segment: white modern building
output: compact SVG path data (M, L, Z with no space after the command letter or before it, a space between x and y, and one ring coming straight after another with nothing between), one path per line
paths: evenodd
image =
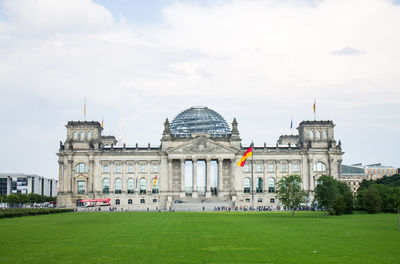
M118 146L115 137L102 135L102 127L98 121L70 121L67 125L66 139L61 143L58 154L60 188L57 198L57 206L74 207L80 199L110 198L112 205L129 209L170 209L176 200L207 203L226 203L233 206L243 206L250 207L253 201L255 206L275 206L279 203L275 196L275 185L280 178L289 174L301 174L304 189L312 196L318 177L324 173L339 179L341 174L342 151L334 136L334 125L332 121L302 121L297 128L299 135L281 136L274 146L255 146L253 153L254 163L254 180L249 160L244 167L239 167L237 163L249 146L242 146L237 122L235 118L230 127L221 115L206 107L192 107L178 114L171 123L166 119L160 143L157 147L122 146ZM254 191L254 200L251 198Z
M31 193L54 197L57 196L58 180L53 179L49 179L35 174L11 173L0 173L0 195L4 196L12 194L29 194Z

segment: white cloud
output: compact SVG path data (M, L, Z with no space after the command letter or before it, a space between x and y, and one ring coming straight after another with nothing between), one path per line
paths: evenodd
M44 140L48 146L65 137L62 125L64 121L81 118L83 96L88 97L88 118L100 120L105 115L106 133L118 134L118 115L121 108L128 143L158 141L161 135L163 118L171 118L179 111L192 105L207 105L224 113L229 123L234 116L238 117L243 138L253 132L254 140L274 142L292 113L296 113L297 120L307 119L309 110L315 97L321 104L319 111L321 118L339 120L346 124L352 124L348 113L353 112L360 122L381 122L378 115L367 113L368 106L380 104L395 110L400 101L399 83L400 53L398 48L400 44L400 7L384 0L334 0L318 1L308 4L304 1L235 1L211 3L205 6L177 1L163 9L164 23L144 26L128 24L123 17L116 21L110 12L100 5L88 0L48 1L5 0L1 4L7 19L0 22L0 94L6 99L0 107L8 116L0 116L0 122L9 128L22 129L29 126L31 131L42 131L45 126L50 135L38 135L36 144L31 137L32 153ZM344 47L365 51L364 56L332 56L332 51L340 51ZM56 173L55 149L43 149L43 154L50 162L52 173ZM13 138L8 144L19 142L17 136L3 130L0 136ZM17 168L18 164L9 161L1 170ZM387 110L384 115L399 123L398 117ZM145 127L137 125L148 119L152 121ZM0 159L7 160L7 153L1 153ZM244 106L252 111L241 112ZM387 123L384 127L393 127Z

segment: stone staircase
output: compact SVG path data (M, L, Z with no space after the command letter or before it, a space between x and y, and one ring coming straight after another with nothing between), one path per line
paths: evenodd
M222 206L226 208L231 207L232 208L234 204L233 203L229 198L215 197L206 198L204 197L188 197L182 198L176 197L178 198L173 199L172 207L171 208L175 211L203 211L203 207L204 207L204 211L214 211L214 208L219 206L221 208ZM181 201L184 203L179 203L176 201Z

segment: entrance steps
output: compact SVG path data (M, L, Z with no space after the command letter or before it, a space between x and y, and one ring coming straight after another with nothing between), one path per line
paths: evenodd
M178 211L203 211L203 206L205 211L214 211L214 209L220 207L220 208L224 207L226 208L230 207L232 208L234 204L228 197L211 197L207 198L203 197L190 197L180 198L178 197L172 201L171 209Z

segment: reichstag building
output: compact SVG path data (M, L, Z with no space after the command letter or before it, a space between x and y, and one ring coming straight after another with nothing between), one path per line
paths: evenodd
M323 173L341 179L342 146L334 138L334 125L332 121L302 121L297 128L299 135L281 135L275 146L255 146L253 150L254 168L254 180L252 181L250 160L241 168L237 163L249 146L242 146L237 120L233 120L230 127L220 114L206 107L192 107L178 114L171 123L166 119L159 147L145 147L118 145L115 137L102 135L102 125L96 121L70 121L67 125L67 136L65 142L60 142L58 156L60 185L57 201L59 207L75 207L80 199L94 199L111 198L111 206L121 207L128 210L167 210L175 206L176 202L212 204L225 203L234 206L250 207L252 203L252 189L254 193L254 205L277 207L279 203L275 196L275 187L280 178L289 174L301 174L303 187L311 198L318 178Z

